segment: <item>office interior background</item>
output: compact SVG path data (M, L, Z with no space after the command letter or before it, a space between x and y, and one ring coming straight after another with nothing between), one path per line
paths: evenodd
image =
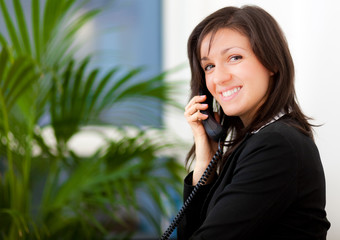
M338 135L340 131L338 125L340 103L338 91L340 87L340 29L338 25L340 21L340 3L331 0L217 0L91 0L86 7L105 6L106 10L84 27L77 37L77 41L83 44L78 54L79 59L93 52L95 61L90 62L94 66L100 66L104 71L117 64L127 67L145 66L141 78L151 77L164 71L176 69L164 80L170 82L184 82L173 97L184 106L188 100L190 72L187 60L187 51L186 47L188 36L199 21L212 12L224 6L258 5L270 13L278 22L286 35L295 64L296 74L296 90L299 102L306 115L314 118L313 123L322 125L315 129L315 140L319 149L325 171L327 188L327 209L328 218L332 225L327 239L335 240L340 238L340 210L337 205L340 200L339 184L340 180L340 153L338 149ZM175 153L184 161L185 155L192 141L191 131L180 110L164 107L155 103L155 109L163 113L154 122L155 126L164 127L169 137L184 142L188 148L181 148ZM69 143L74 150L85 155L95 150L102 142L89 132L84 132L73 139ZM142 222L140 228L141 236L156 236L155 231L146 223ZM0 27L4 27L3 19L0 19ZM165 228L168 221L162 219ZM29 0L26 7L29 8Z

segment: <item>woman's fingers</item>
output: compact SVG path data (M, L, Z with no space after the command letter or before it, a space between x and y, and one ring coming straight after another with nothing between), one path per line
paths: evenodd
M208 108L208 104L197 103L193 105L187 109L186 114L190 116L191 115L192 115L201 110L206 110Z
M191 107L197 103L201 103L205 101L206 100L206 96L204 95L200 95L202 96L195 96L190 100L185 109L186 110Z
M185 109L184 115L186 119L192 130L195 140L196 141L202 141L199 139L203 139L204 142L206 142L207 136L201 120L204 120L208 118L208 115L201 112L201 110L205 110L209 108L208 104L204 103L205 99L206 101L206 96L194 96L189 102Z
M200 110L206 110L208 107L208 105L204 103L201 103L205 101L206 97L205 95L202 96L196 96L192 98L188 104L185 109L185 113L184 114L186 118L191 119L196 118L203 119L205 114L200 113Z
M195 113L188 116L187 119L188 122L195 122L207 119L208 117L208 115L204 114L199 111L196 111Z

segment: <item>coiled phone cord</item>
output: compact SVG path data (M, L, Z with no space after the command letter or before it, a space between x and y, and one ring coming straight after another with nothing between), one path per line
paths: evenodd
M206 183L213 170L214 170L217 163L222 157L223 151L220 142L218 144L218 149L214 155L208 166L202 175L200 179L186 200L176 216L169 226L160 239L161 240L168 240L175 229L184 216L185 213L189 205L192 201L193 199L200 187Z

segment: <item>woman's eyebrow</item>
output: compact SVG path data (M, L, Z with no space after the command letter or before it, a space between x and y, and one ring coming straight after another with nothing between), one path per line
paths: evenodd
M200 59L200 62L209 60L209 58L208 57L204 57Z
M223 49L220 53L220 55L224 55L225 54L230 50L234 48L238 48L236 47L229 47L225 49ZM201 61L205 61L209 60L209 58L205 56L206 57L201 58L200 61L203 62Z
M221 51L220 55L224 55L225 54L230 50L233 48L236 48L234 47L231 47L227 48Z

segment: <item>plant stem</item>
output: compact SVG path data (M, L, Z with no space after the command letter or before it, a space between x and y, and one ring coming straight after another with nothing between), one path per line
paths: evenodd
M3 119L3 123L6 142L6 148L8 164L9 182L9 194L10 202L9 200L10 205L10 209L15 209L15 202L16 198L15 196L17 188L14 175L13 158L10 146L9 131L10 133L8 118L8 114L6 110L6 105L4 100L4 96L2 91L0 88L0 106L2 111ZM11 225L11 230L9 231L11 235L14 231L14 226L16 225Z

